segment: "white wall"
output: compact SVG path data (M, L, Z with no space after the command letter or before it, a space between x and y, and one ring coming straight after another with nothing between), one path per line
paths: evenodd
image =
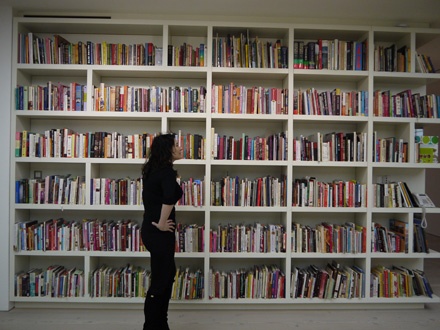
M10 195L9 188L10 187L9 176L10 161L9 159L11 142L10 139L10 129L11 91L12 35L12 19L13 15L12 7L8 6L0 5L0 41L1 45L0 50L0 119L0 154L2 159L0 163L0 229L0 311L6 311L13 308L9 301L9 253L10 249L9 238L9 199Z

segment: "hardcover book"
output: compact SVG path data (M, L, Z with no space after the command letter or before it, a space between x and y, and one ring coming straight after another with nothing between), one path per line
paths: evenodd
M438 136L422 136L420 140L419 147L419 162L422 163L438 163L438 149L439 143L438 145L439 140Z

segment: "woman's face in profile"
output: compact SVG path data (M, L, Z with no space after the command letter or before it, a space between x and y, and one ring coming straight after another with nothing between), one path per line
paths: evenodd
M173 147L172 153L173 161L179 160L183 158L183 149L180 145L179 147L178 141L175 141L175 143Z

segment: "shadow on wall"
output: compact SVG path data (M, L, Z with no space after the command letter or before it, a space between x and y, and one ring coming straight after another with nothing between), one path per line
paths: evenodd
M436 184L429 184L433 182L440 182L440 171L437 169L428 169L426 177L426 192L430 197L436 206L440 208L440 185ZM440 38L436 38L436 39L423 46L420 50L428 54L429 53L434 66L437 72L440 72L440 52L435 51L440 43ZM428 221L428 225L427 232L440 237L440 214L431 214L427 217ZM428 125L425 129L425 135L435 135L440 136L440 127L437 125ZM427 86L427 94L433 94L440 95L440 81Z
M440 207L440 185L431 183L436 182L440 182L440 170L436 169L427 169L426 176L426 181L425 185L426 189L426 192L431 199L437 207ZM440 237L440 214L431 214L427 217L428 223L427 232ZM425 135L435 135L440 136L440 127L436 125L428 125L425 130ZM434 94L440 94L440 84L438 84L438 88Z

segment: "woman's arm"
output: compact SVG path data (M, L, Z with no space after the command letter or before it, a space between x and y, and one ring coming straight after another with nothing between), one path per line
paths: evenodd
M173 220L169 218L173 208L173 205L162 204L162 206L160 218L158 222L152 222L152 224L162 231L168 231L173 232L175 227L175 224Z

